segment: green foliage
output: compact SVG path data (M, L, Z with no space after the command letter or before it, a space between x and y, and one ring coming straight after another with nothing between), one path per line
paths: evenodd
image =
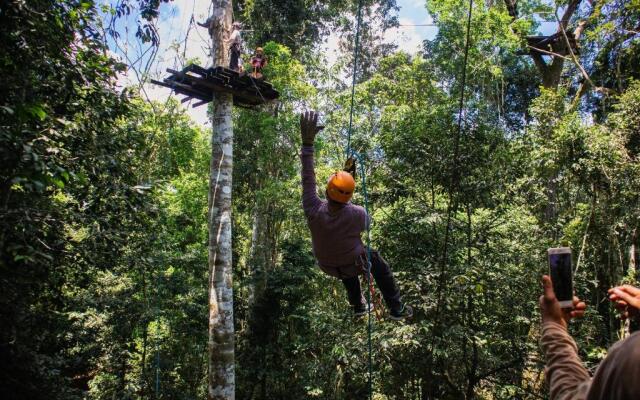
M275 41L293 50L296 54L315 46L333 29L337 28L343 31L350 31L352 22L345 18L345 14L355 15L357 7L359 2L354 0L348 1L333 0L325 1L309 0L289 1L241 0L233 3L237 11L241 11L241 20L250 26L253 31L249 42L256 46L269 41ZM375 6L375 15L386 24L394 23L393 11L396 7L396 0L386 0L377 2L369 0L360 2L365 9Z
M637 80L637 37L623 32L638 26L638 2L604 1L577 13L590 21L582 40L581 59L592 80L615 91L615 96L589 95L575 101L583 75L568 62L558 89L539 88L540 77L530 59L519 55L523 37L537 27L532 12L552 10L538 1L519 2L520 19L511 20L502 2L474 5L458 164L454 163L466 10L459 1L439 0L426 4L439 29L436 39L425 44L424 57L376 50L372 19L379 17L385 27L393 24L395 2L365 3L365 60L356 89L352 147L363 155L373 220L372 242L392 266L406 301L416 308L413 322L373 321L373 390L375 399L428 398L524 399L545 397L542 357L537 348L539 277L546 270L545 249L568 241L576 256L576 293L591 305L586 317L571 328L586 363L593 368L619 336L621 326L606 299L608 287L623 281L637 285L640 210L640 86ZM119 91L115 84L124 66L108 57L93 2L11 1L0 6L0 71L6 79L0 89L0 277L4 294L0 299L0 397L11 399L197 399L206 397L208 321L208 201L210 134L193 125L175 98L162 103L145 103L129 90ZM316 142L318 182L342 165L351 92L336 75L308 52L331 29L350 29L357 2L241 2L243 17L255 31L249 42L262 44L270 61L264 75L281 93L280 101L255 110L234 109L233 244L237 399L357 399L367 397L368 341L366 320L352 320L341 282L322 274L315 265L300 200L298 112L305 108L321 110L326 127ZM135 2L142 14L140 38L152 41L160 1ZM136 7L124 0L112 12L124 18Z

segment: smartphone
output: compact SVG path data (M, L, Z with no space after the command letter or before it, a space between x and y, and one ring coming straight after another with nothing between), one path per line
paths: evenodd
M548 249L549 271L553 285L554 292L561 308L573 308L573 289L572 256L571 249L567 247L561 247L557 248L552 248Z

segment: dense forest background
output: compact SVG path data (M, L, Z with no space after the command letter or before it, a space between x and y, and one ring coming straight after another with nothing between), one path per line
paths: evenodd
M620 323L605 297L611 285L639 280L640 158L640 2L633 0L483 1L474 2L462 134L455 135L468 2L456 0L432 0L425 4L439 30L418 55L408 55L380 42L380 32L397 24L395 0L364 1L363 54L358 66L353 147L364 155L373 219L373 243L389 261L416 316L409 323L375 322L373 332L373 386L375 399L546 399L541 355L537 346L539 281L546 268L546 248L566 243L573 248L577 294L589 304L587 316L570 327L588 366L593 368L629 327ZM177 99L149 103L137 85L121 89L117 79L128 66L109 52L111 31L103 16L138 15L138 41L153 44L157 39L154 23L163 1L121 0L106 6L87 0L10 0L0 3L0 393L3 399L200 399L206 396L207 356L207 200L211 134L192 122ZM353 321L340 283L316 269L300 204L298 112L308 107L322 112L327 127L317 140L317 170L320 183L343 162L350 90L348 82L357 1L246 1L235 3L236 15L253 29L249 45L263 44L271 62L264 73L281 93L281 102L255 110L234 109L233 244L237 399L362 399L367 393L366 321ZM547 54L533 52L526 37L534 33L541 18L557 25L559 39ZM329 68L318 53L319 43L332 31L343 32L344 64ZM576 38L577 47L566 46L565 34Z

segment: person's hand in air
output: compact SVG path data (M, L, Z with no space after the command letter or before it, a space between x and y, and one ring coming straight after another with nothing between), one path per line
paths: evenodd
M554 322L561 325L566 329L569 321L573 318L583 316L587 305L574 296L573 301L573 309L566 308L562 309L555 295L551 279L547 274L542 277L543 290L543 294L540 298L539 301L543 323L548 322Z
M615 305L617 309L621 312L621 317L624 319L629 318L640 319L640 289L629 285L623 285L609 289L609 298Z
M323 129L323 126L318 126L318 113L313 111L305 111L301 116L300 121L300 125L302 141L303 145L308 146L312 146L314 143L315 137L319 131Z

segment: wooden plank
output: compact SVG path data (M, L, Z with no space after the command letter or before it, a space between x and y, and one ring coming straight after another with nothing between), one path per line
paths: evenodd
M205 104L207 104L211 101L207 101L203 100L198 102L197 102L192 105L192 108L195 108Z
M260 94L266 99L272 100L280 95L277 91L273 90L271 86L266 86L263 81L256 80L252 80L251 78L247 76L245 81L248 82L247 89L255 93L256 96L260 96Z
M189 73L181 71L179 71L168 68L167 71L168 72L172 74L171 78L175 79L174 80L178 79L182 79L186 81L188 81L192 78L198 78L198 76L189 74Z
M231 69L220 66L215 67L215 73L219 75L227 76L232 78L236 78L239 77L239 72Z
M179 89L185 92L189 93L193 93L193 97L201 98L205 99L210 98L213 96L210 94L205 92L201 92L193 88L192 86L180 83L174 82L172 82L173 88L175 89Z
M192 90L189 86L182 84L174 82L170 82L168 83L155 80L151 80L151 83L168 88L174 91L179 94L185 95L189 97L193 97L202 100L208 99L207 98L206 94L196 91Z
M185 72L174 70L169 68L168 67L167 72L171 73L174 77L178 77L184 79L188 79L195 76L189 74Z
M244 102L249 102L253 104L257 104L262 103L261 99L257 96L253 94L242 91L237 90L233 88L229 87L222 86L204 79L191 76L189 78L191 81L192 85L196 85L203 86L210 89L210 90L227 93L231 94L237 97Z
M172 87L171 85L164 82L158 81L154 79L151 79L150 82L157 85L169 88L173 88Z
M195 64L190 64L182 70L182 73L194 72L195 73L202 76L206 76L208 74L208 70L201 67Z
M195 98L202 101L206 101L208 102L212 100L206 98L202 98L191 93L178 88L174 88L173 90L177 93L183 95Z
M235 104L241 107L251 108L279 97L279 93L268 83L261 80L255 80L245 75L241 76L238 72L222 67L205 69L197 65L192 64L179 71L171 69L166 69L171 75L162 82L152 80L152 83L169 88L186 97L181 102L186 103L194 98L200 100L194 107L209 103L213 98L213 92L233 94Z
M196 76L188 74L187 72L192 72L192 71L177 71L172 69L168 69L166 70L172 74L171 76L172 80L177 80L179 79L184 80L188 80L193 77L194 78L198 78L202 79L213 80L220 84L225 84L227 80L216 76L209 75L208 70L205 70L200 67L198 67L201 71L197 72L193 71L195 73L201 76Z
M216 91L233 94L234 93L233 88L224 86L214 82L209 81L209 80L192 76L187 75L191 85L200 85L205 87L211 90Z

